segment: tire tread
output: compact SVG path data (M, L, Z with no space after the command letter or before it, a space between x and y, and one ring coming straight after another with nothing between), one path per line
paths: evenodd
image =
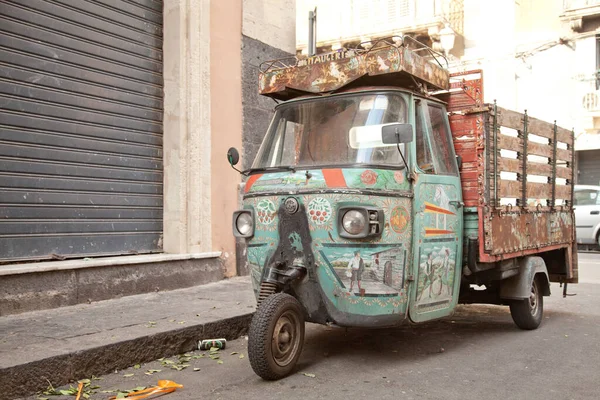
M539 300L538 298L539 304L538 305L539 309L537 317L532 316L529 309L529 300L527 299L516 301L510 304L510 310L511 316L514 322L520 329L527 330L533 330L538 328L543 318L543 296L541 293L541 289L538 278L534 278L538 286Z
M249 339L248 346L248 355L251 366L255 373L265 380L277 380L289 374L293 368L302 350L303 343L300 344L296 358L292 363L292 368L287 372L282 374L273 370L269 364L267 357L270 350L266 347L271 345L271 338L266 336L270 334L270 326L273 317L278 311L287 306L298 307L299 311L303 310L299 302L291 295L284 293L275 293L264 300L260 305L254 315L251 322L248 335ZM301 340L303 341L305 335L301 334Z

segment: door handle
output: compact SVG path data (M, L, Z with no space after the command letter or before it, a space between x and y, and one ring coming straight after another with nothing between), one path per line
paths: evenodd
M456 208L460 208L464 206L464 202L456 200L451 200L453 201L449 201L449 204L455 206Z
M591 215L600 215L600 211L596 210L595 211L591 211L590 214Z

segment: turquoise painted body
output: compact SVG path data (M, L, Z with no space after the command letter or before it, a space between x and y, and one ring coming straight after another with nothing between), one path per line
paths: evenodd
M325 190L321 193L305 194L294 194L319 187L324 183L321 170L312 170L313 177L306 186L304 173L276 173L263 175L248 191L254 195L244 200L244 207L254 209L256 214L254 237L248 241L247 255L254 289L257 296L265 263L269 260L280 239L278 229L279 218L277 211L284 200L293 196L306 208L316 265L318 281L329 303L341 312L357 315L392 315L403 316L406 310L407 295L406 288L407 265L410 265L412 227L410 213L412 199L410 186L403 171L367 169L343 169L348 187L357 187L362 175L376 180L369 188L381 193L367 195L340 189L332 191ZM350 205L370 206L382 209L386 216L382 235L375 239L354 240L341 238L338 231L338 208ZM352 277L347 265L354 256L354 251L360 251L364 266L361 285L365 292L362 297L357 289L354 294L349 291ZM264 190L277 191L284 187L283 193L263 196L258 194ZM293 189L288 182L297 182L297 186ZM278 180L286 182L282 187L278 186ZM388 218L395 216L394 223ZM296 180L301 175L305 180Z
M314 259L300 261L309 269L308 276L293 283L293 290L307 310L309 321L323 323L330 322L345 326L388 326L402 322L407 316L416 323L449 315L457 305L462 271L463 227L462 193L453 148L447 150L447 156L457 172L444 175L427 173L418 167L416 145L415 141L406 145L409 168L399 165L384 168L354 167L330 167L300 168L296 171L276 172L251 175L246 185L244 208L254 210L255 228L253 237L247 240L247 257L253 285L257 298L265 269L283 239L298 253L311 254ZM339 232L340 208L346 206L367 206L383 210L384 223L381 235L366 239L344 239ZM284 234L280 231L283 203L290 197L296 198L306 216L310 240L303 240L306 233L292 229ZM416 102L431 102L411 95L409 105L410 121L414 127ZM310 282L317 284L307 293L302 291ZM473 221L469 218L468 227L471 232ZM311 249L303 248L308 242Z

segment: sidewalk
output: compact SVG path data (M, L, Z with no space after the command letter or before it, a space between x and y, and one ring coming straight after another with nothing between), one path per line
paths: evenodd
M240 277L185 289L131 296L81 305L0 317L0 399L9 399L30 394L47 387L49 380L55 387L76 379L87 378L155 359L185 352L195 348L198 340L222 337L233 339L243 335L246 331L256 304L249 277Z

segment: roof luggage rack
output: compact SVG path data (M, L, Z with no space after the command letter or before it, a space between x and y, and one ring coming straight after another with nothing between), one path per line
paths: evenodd
M427 92L433 90L446 90L450 88L447 59L440 53L406 35L402 37L397 36L364 42L351 49L344 48L333 52L320 54L308 58L290 57L263 62L259 67L259 94L282 100L286 100L306 94L330 93L345 88L360 86L394 86Z

